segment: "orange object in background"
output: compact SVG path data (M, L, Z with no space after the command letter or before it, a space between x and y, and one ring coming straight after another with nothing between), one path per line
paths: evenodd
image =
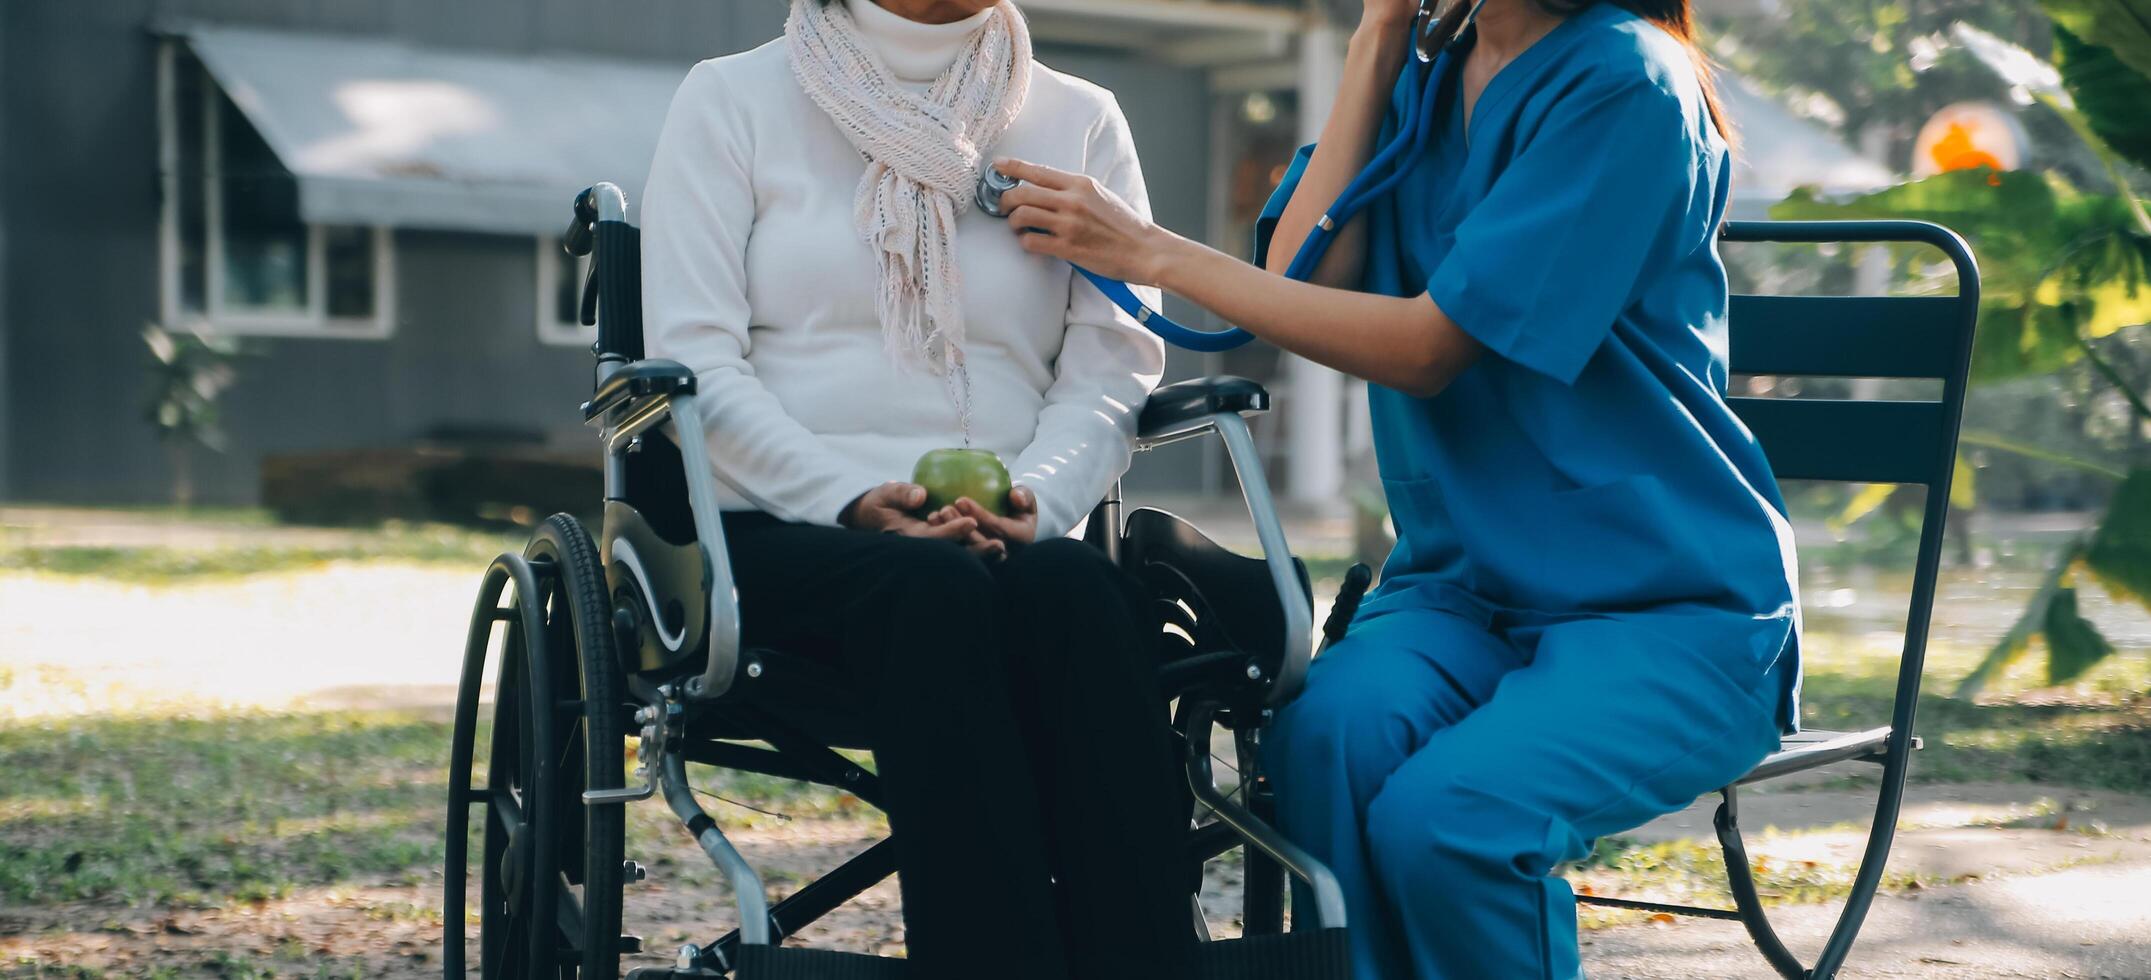
M1914 175L1924 177L1946 172L1984 167L1997 171L2018 170L2029 153L2028 138L2014 116L2001 108L1987 102L1964 102L1945 107L1929 119L1918 135L1912 160Z

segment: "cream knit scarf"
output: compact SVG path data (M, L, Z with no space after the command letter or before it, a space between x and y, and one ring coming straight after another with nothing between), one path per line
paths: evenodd
M856 194L854 216L858 234L875 250L880 280L876 307L888 350L905 361L931 365L938 373L961 367L965 329L960 296L961 277L953 245L956 217L971 205L985 155L1021 111L1033 69L1031 41L1023 16L1006 0L1000 1L954 63L922 94L903 87L879 59L845 4L874 0L793 0L786 28L791 64L803 91L834 121L868 164Z

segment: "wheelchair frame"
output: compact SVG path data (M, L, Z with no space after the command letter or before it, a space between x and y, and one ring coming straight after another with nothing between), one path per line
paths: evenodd
M562 582L577 578L577 554L502 555L489 571L472 624L455 724L449 823L446 976L464 976L462 932L470 805L487 804L481 967L485 977L558 969L558 976L616 976L619 950L639 951L639 939L608 945L603 922L617 930L619 898L603 864L607 844L566 814L590 815L659 794L731 886L740 926L713 942L681 947L673 967L636 969L643 979L737 975L743 978L902 976L901 961L779 947L783 940L895 872L894 838L882 840L781 901L769 903L762 879L695 798L685 766L701 763L836 787L879 806L878 778L758 698L758 690L807 669L779 652L742 648L736 594L691 370L672 362L642 358L638 238L620 188L600 183L578 195L566 245L575 254L595 253L581 315L599 328L595 393L582 410L605 446L606 515L598 543L612 643L549 624ZM1243 413L1268 410L1268 393L1245 379L1208 379L1161 388L1143 412L1138 451L1216 434L1226 447L1262 548L1260 560L1231 555L1163 511L1125 511L1118 483L1093 512L1086 537L1117 562L1167 568L1180 559L1231 572L1237 585L1268 587L1253 607L1244 587L1180 606L1190 655L1161 665L1162 695L1179 699L1172 724L1186 743L1185 770L1194 799L1217 819L1191 828L1186 854L1198 865L1239 846L1247 849L1244 939L1206 945L1204 977L1343 977L1345 965L1343 894L1328 869L1270 827L1271 797L1260 771L1260 734L1274 707L1297 695L1312 653L1311 603L1303 567L1291 556ZM512 725L519 740L551 747L565 718L594 740L624 715L639 740L638 786L544 770L488 773L489 789L470 785L478 698L496 621L511 624L500 677L533 686L516 700L555 708L496 720L495 735ZM633 460L671 422L695 540L685 544L658 534L630 502ZM1214 725L1235 731L1247 803L1237 803L1218 787L1209 760ZM1263 609L1264 638L1249 650L1223 641L1223 606ZM1283 935L1286 874L1305 882L1314 901L1302 914L1320 928ZM593 672L620 671L625 703L595 703ZM567 699L554 689L567 674L561 656L576 660L585 696ZM1358 574L1328 628L1340 632L1367 580ZM554 538L580 526L563 515L548 523ZM1191 910L1200 939L1209 939L1198 894ZM498 917L511 932L498 944L484 931ZM580 611L592 599L567 593L567 605ZM575 650L549 648L572 633ZM515 918L517 897L536 912ZM625 861L625 878L639 879L640 867ZM700 653L701 668L677 672Z

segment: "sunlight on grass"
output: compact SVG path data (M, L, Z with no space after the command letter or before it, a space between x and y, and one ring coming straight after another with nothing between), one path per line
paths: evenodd
M320 568L338 562L377 561L453 565L478 568L496 554L520 549L520 543L508 536L441 528L387 535L348 547L274 546L241 548L189 549L165 547L17 547L0 549L0 571L21 571L66 576L91 577L132 584L167 585L198 581L216 581Z
M294 886L408 872L438 859L445 725L395 714L326 713L150 717L0 726L0 812L11 815L0 827L0 897L12 902L100 899L185 904L257 901L282 895Z
M1944 696L1977 665L1985 650L1961 644L1938 641L1930 645L1916 729L1927 745L1914 759L1912 779L1926 782L2029 781L2137 792L2151 792L2151 658L2142 651L2127 651L2109 658L2077 682L2059 687L2044 687L2040 666L2029 661L2015 665L1973 702ZM1822 729L1847 730L1888 724L1903 636L1880 632L1852 635L1811 630L1807 639L1807 679L1804 697L1804 724Z
M50 663L0 665L0 904L42 906L88 901L105 907L242 908L302 894L380 884L433 888L444 851L448 725L438 717L383 711L176 710L161 703L116 702L107 690ZM1958 620L1931 644L1918 728L1927 745L1914 762L1915 781L2021 782L2151 793L2151 656L2127 649L2070 686L2045 687L2036 656L2012 668L1974 702L1945 697L1986 651L1977 633ZM297 571L336 562L445 564L474 570L521 535L400 525L336 540L219 549L35 547L0 540L0 574L107 579L131 586L183 586ZM1817 602L1807 640L1806 724L1848 730L1887 723L1903 634ZM847 792L752 774L697 770L703 805L725 828L809 847L886 831L880 813ZM1615 837L1569 872L1579 891L1726 906L1725 875L1713 842L1646 844ZM663 805L629 806L627 852L677 888L715 889L720 879ZM1843 896L1853 871L1833 863L1764 861L1755 868L1765 899L1774 903L1824 902ZM367 919L432 925L439 910L410 901L351 897ZM97 706L112 714L9 719L9 705L43 698ZM280 958L256 956L221 965L227 976L307 975ZM0 976L95 976L38 965L0 965ZM1589 910L1586 925L1635 921L1642 914ZM1903 890L1942 883L1893 873L1884 887ZM1338 576L1344 561L1311 561L1318 580ZM780 890L801 883L774 868L771 880ZM1868 599L1896 587L1862 585Z

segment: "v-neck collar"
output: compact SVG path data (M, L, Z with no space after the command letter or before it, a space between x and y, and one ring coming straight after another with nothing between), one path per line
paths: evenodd
M1467 153L1474 143L1474 131L1490 109L1501 109L1520 89L1519 79L1531 74L1539 64L1572 46L1582 28L1629 12L1609 0L1600 0L1593 7L1565 19L1521 52L1495 73L1467 112L1464 104L1462 75L1465 61L1477 40L1477 25L1471 26L1469 39L1460 42L1453 65L1456 99L1455 106L1464 130L1464 145Z

